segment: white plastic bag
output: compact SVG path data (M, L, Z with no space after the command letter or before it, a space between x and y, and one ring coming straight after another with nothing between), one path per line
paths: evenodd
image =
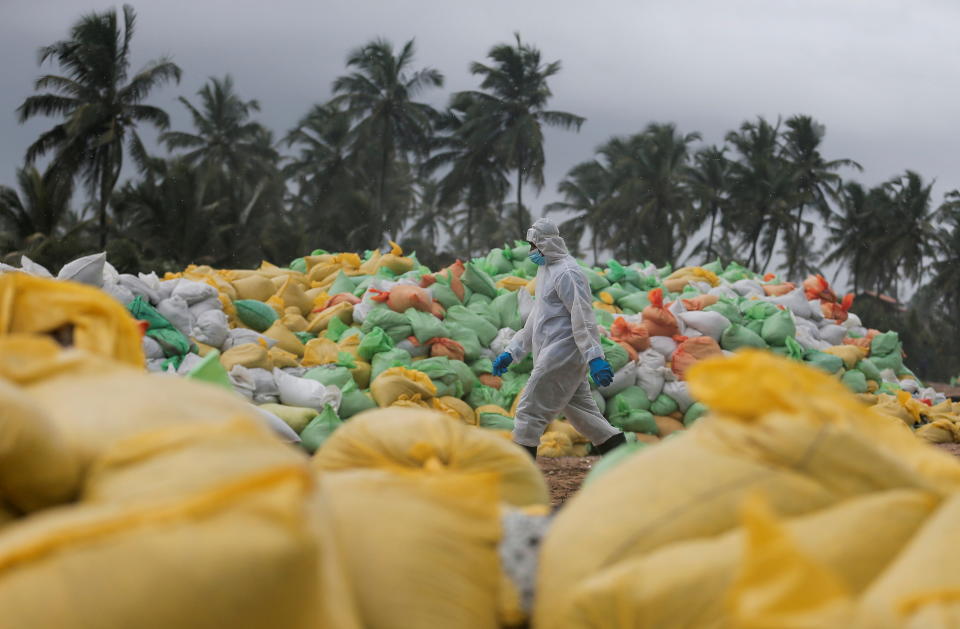
M300 443L300 438L294 430L289 425L276 415L260 407L255 407L257 412L263 420L265 424L271 428L277 435L280 439L287 443Z
M106 253L103 252L85 256L70 262L63 266L57 276L57 279L79 282L101 288L104 283L104 271L106 259Z
M199 302L209 299L217 300L218 296L217 290L212 286L204 282L200 282L192 280L181 279L172 292L172 296L179 296L191 306Z
M21 258L21 269L22 271L35 276L52 279L54 277L47 268L33 261L24 254Z
M193 338L197 341L217 348L221 348L227 340L230 331L226 314L221 310L210 310L198 316L194 325L192 332Z
M628 387L636 384L638 368L637 363L631 361L614 374L613 380L609 386L605 387L597 387L604 398L608 399L621 392Z
M680 411L685 412L695 401L689 391L687 382L683 381L665 382L663 389L663 393L675 401L678 405Z
M746 297L754 296L759 297L765 297L765 292L761 283L754 280L742 279L732 284L732 288L741 296Z
M180 297L176 296L173 296L160 302L157 306L157 311L173 325L178 330L186 336L190 336L193 326L193 321L187 303Z
M222 304L217 296L196 302L189 306L189 311L194 319L198 319L203 314L212 310L222 311Z
M494 354L498 355L505 351L516 331L510 328L503 328L498 331L496 336L490 344L490 348Z
M341 400L341 392L338 387L330 385L326 386L321 383L311 379L295 377L286 373L279 369L274 369L273 373L277 384L281 404L311 408L322 412L325 405L329 404L338 411Z
M103 291L111 296L125 306L134 300L136 296L128 289L118 282L111 282L105 284L102 289Z
M146 359L158 359L162 360L164 357L164 352L161 345L154 339L148 336L143 336L141 340L142 348Z
M532 311L535 304L535 298L524 288L518 289L518 309L521 319L524 324Z
M150 303L155 304L159 303L159 297L156 291L151 285L137 277L129 274L121 274L119 277L119 284L136 296L142 297Z
M279 399L279 391L274 374L269 370L258 368L247 368L241 365L235 365L229 372L230 379L237 390L257 404L276 403Z
M834 324L826 324L819 329L820 336L823 340L831 345L841 345L843 340L847 334L847 330L842 326Z
M662 392L665 381L665 372L668 371L665 367L665 357L654 349L650 349L640 353L638 361L637 376L636 384L644 390L649 400L653 400Z
M810 319L813 315L810 304L806 299L803 289L797 289L784 295L777 297L770 297L765 300L774 304L783 306L790 310L795 316L807 319Z
M661 354L665 359L667 361L671 360L673 355L677 348L677 343L672 338L660 336L650 336L650 344L651 348Z
M720 313L711 311L691 311L689 312L681 313L678 317L684 324L687 328L685 334L691 337L690 330L695 330L704 335L719 341L722 334L732 323Z
M188 353L183 358L177 370L177 375L185 375L189 373L202 362L202 358L198 354L192 353Z
M223 352L237 346L249 343L259 343L261 340L266 343L268 349L277 344L276 340L245 328L236 328L228 331L227 338L221 347Z

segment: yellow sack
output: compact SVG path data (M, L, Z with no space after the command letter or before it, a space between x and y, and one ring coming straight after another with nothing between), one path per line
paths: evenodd
M433 410L431 404L424 400L420 394L411 395L403 394L398 397L390 406L392 407L407 408L420 408Z
M288 330L295 332L303 332L308 329L309 325L306 319L295 308L288 308L282 317L281 320ZM292 309L296 312L291 312Z
M313 334L318 334L326 329L330 321L335 317L339 318L342 322L348 325L353 324L353 305L347 302L341 302L313 315L309 320L309 326L307 331Z
M572 455L573 444L569 436L562 432L547 431L541 437L537 452L538 456L553 458L568 456Z
M281 419L292 429L299 434L313 418L319 414L316 409L285 405L281 404L268 403L266 404L260 404L259 407L275 415Z
M366 412L352 418L337 429L312 458L312 466L323 474L368 468L397 472L405 470L422 472L426 475L462 474L477 479L481 485L485 477L492 478L499 500L514 505L549 504L549 497L544 479L530 457L521 449L489 431L474 429L440 412L415 409L389 408Z
M960 415L955 411L954 406L950 399L945 400L945 401L928 408L925 411L926 416L932 421L943 419L954 422L960 421Z
M265 302L269 297L275 293L276 289L271 281L267 278L259 274L252 274L245 277L233 281L232 285L236 293L236 297L242 300L250 299Z
M701 420L680 439L669 439L612 469L565 505L558 515L544 544L538 588L540 626L559 626L567 597L580 581L606 566L611 557L645 554L672 543L721 534L737 526L739 504L748 493L759 493L784 517L794 517L875 492L909 488L944 496L960 489L960 462L918 441L902 423L879 415L859 403L836 378L768 352L744 350L731 358L701 361L687 373L691 394L711 409L710 416ZM597 513L606 513L604 535L584 537ZM670 482L636 484L636 478L669 478Z
M339 350L352 356L356 362L363 360L359 353L359 347L361 340L361 336L357 334L351 334L337 343Z
M526 286L529 280L514 276L506 276L496 282L496 288L503 288L508 290L514 292Z
M350 370L353 378L359 389L365 389L369 387L370 383L370 379L372 372L372 367L370 363L360 360L355 360L356 366Z
M301 364L304 367L311 367L325 364L336 363L338 360L339 347L330 339L323 337L312 339L306 343Z
M599 310L600 310L615 314L622 312L618 307L604 303L603 301L593 301L593 308Z
M920 426L916 431L917 436L926 441L932 443L960 443L960 426L947 419L938 419L931 423Z
M292 276L288 276L281 287L276 294L282 301L285 307L294 307L298 309L302 315L309 314L313 307L313 302L306 294L303 287L300 282L295 280Z
M277 346L274 346L268 350L268 356L274 368L300 367L297 355L284 350Z
M901 403L896 396L881 394L877 396L877 403L871 408L877 413L896 418L900 420L907 426L912 426L914 422L914 418Z
M305 349L304 345L297 336L292 333L280 320L276 320L263 334L267 337L275 340L279 343L275 346L286 351L302 357L304 353Z
M444 396L439 399L444 405L456 411L460 419L466 424L474 426L478 425L478 419L472 407L466 402L459 398L451 396Z
M827 348L823 351L828 354L836 356L842 359L846 369L854 369L857 363L861 360L867 357L868 351L864 348L852 345L840 345Z
M512 403L509 413L509 417L515 417L518 406L520 401L522 397L525 392L525 386L518 395L516 395Z
M141 367L145 361L141 346L141 336L136 321L122 305L102 291L83 284L36 277L22 273L13 272L0 274L0 337L19 334L46 335L59 331L66 335L74 347Z
M714 273L701 267L684 267L675 271L663 280L664 286L670 293L677 293L682 291L690 282L697 281L707 282L714 287L718 286L720 282L719 277Z
M588 439L576 430L568 421L558 420L555 419L551 421L548 426L547 431L559 432L567 435L569 438L572 444L587 444L591 442Z
M230 348L219 357L221 363L228 372L236 365L240 365L249 368L273 369L274 366L269 356L268 351L264 346L258 343L247 343Z
M383 254L378 249L373 251L371 257L360 265L359 270L360 274L365 275L375 275L379 267L381 258Z
M423 372L402 367L392 367L380 373L370 386L371 396L380 407L389 406L402 395L413 396L418 394L424 399L432 397L436 394L436 387L427 375Z

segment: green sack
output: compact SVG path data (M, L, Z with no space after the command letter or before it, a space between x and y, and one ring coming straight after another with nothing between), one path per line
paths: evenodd
M495 284L490 276L479 268L473 261L466 265L465 270L461 278L462 282L473 291L488 296L491 300L497 296L497 290Z
M633 432L637 432L656 435L659 431L653 415L648 410L634 409L622 415L611 417L610 421L612 425L624 431Z
M601 274L591 269L583 269L589 283L591 292L595 294L605 289L610 286L610 281Z
M323 411L312 420L304 429L300 434L301 442L301 446L308 452L313 454L342 423L333 407L329 405L325 405Z
M382 305L378 305L371 310L366 316L361 326L361 331L365 334L370 333L374 328L379 327L396 343L407 338L413 334L412 327L408 318L403 314L395 312L386 306Z
M233 301L238 317L246 326L259 332L264 332L278 319L278 315L274 309L265 303L260 301L244 299Z
M511 364L508 369L511 372L519 374L528 374L532 371L534 364L532 351L525 356L523 360Z
M426 374L437 388L436 396L445 396L462 397L464 392L459 373L452 367L451 363L460 361L452 361L446 357L433 357L414 362L411 368Z
M615 319L615 315L611 313L604 310L596 309L595 307L594 312L595 318L598 324L604 327L609 328L613 323Z
M419 311L413 308L409 308L404 313L411 325L414 335L421 344L425 344L432 339L437 338L449 338L449 332L443 322L432 314Z
M612 470L638 453L652 445L644 442L631 442L622 445L609 452L605 455L593 466L583 482L583 486L587 486Z
M155 340L161 347L166 357L184 356L191 351L192 343L189 338L184 335L178 330L150 304L142 297L138 296L126 306L134 318L148 322L149 326L146 335Z
M392 338L382 329L378 327L373 327L369 332L365 334L357 349L359 356L363 359L369 362L376 354L387 351L394 348L395 344Z
M899 384L887 382L883 382L875 393L880 394L884 394L896 396L898 391L902 390Z
M614 302L614 303L618 303L620 299L622 299L634 293L625 289L618 283L615 283L602 291L610 295Z
M327 292L330 296L346 293L353 294L357 287L353 280L351 280L341 269L338 274L333 284Z
M863 372L853 369L845 372L840 380L854 393L867 393L868 390L866 377Z
M745 328L756 335L760 336L762 332L764 321L760 320L747 319L743 324L744 329Z
M327 386L331 385L335 386L342 392L353 390L357 388L354 378L350 369L344 366L334 365L325 365L313 368L304 373L303 377L317 381Z
M235 392L235 387L230 379L227 371L219 359L220 353L217 349L213 349L203 357L199 363L185 375L186 378L208 383L218 386L231 392Z
M485 303L475 302L467 305L467 309L481 317L489 323L499 330L500 322L498 314L493 311L490 303Z
M343 394L338 413L340 418L344 420L348 419L361 412L377 408L377 403L366 393L356 389Z
M632 293L618 300L617 305L622 309L630 314L634 314L642 312L644 308L650 305L650 301L647 292L640 292Z
M373 282L374 278L373 276L366 276L359 281L356 288L353 293L355 297L362 298L367 291L370 286Z
M468 308L481 306L485 307L490 305L493 300L487 295L479 293L474 293L466 300L465 304Z
M482 384L476 384L470 394L466 396L465 400L472 408L478 408L481 406L490 404L500 406L502 409L509 405L505 403L504 397L499 390Z
M902 355L898 350L886 355L879 355L871 354L871 360L877 369L881 370L889 369L893 371L896 375L900 375L904 368Z
M898 333L894 331L890 331L876 336L871 340L871 357L878 356L886 356L893 353L901 354L901 345Z
M612 283L617 283L623 281L627 275L627 269L614 260L609 260L607 263L607 270L605 274L606 279Z
M522 391L530 377L530 373L525 373L521 374L508 371L502 378L502 384L500 390L500 394L504 401L508 403L511 407L515 399Z
M464 360L471 363L479 359L482 353L482 348L477 334L471 329L456 323L450 323L448 318L445 323L450 334L449 338L460 344L464 349Z
M880 371L872 360L868 358L864 358L857 363L856 369L863 373L867 380L872 380L878 383L882 382L882 377Z
M302 273L307 273L306 263L305 259L301 257L294 260L287 266L290 270Z
M410 368L412 364L412 357L406 350L399 348L395 348L374 355L371 364L371 376L370 381L372 382L384 371L393 367L403 367Z
M494 299L490 305L490 311L495 314L498 320L497 327L501 329L506 328L518 330L524 326L519 311L518 293L514 291L508 291Z
M311 333L303 331L305 332L293 332L294 335L304 344L318 337ZM335 318L333 319L339 321L339 319Z
M844 367L843 361L840 357L825 353L815 349L810 349L805 354L804 361L810 365L816 367L829 374L834 374Z
M732 300L722 298L714 304L703 309L705 311L716 312L722 315L734 324L739 324L744 320L737 305Z
M720 345L724 350L733 351L746 347L750 347L763 349L767 348L767 343L756 333L743 326L736 324L732 324L721 333Z
M513 269L513 264L511 259L507 257L503 249L497 248L493 248L488 254L485 259L486 267L495 275L507 273L512 273Z
M530 253L530 247L529 243L523 240L515 240L513 245L509 250L510 257L513 262L524 261Z
M338 317L332 317L330 320L324 333L325 337L335 342L338 342L346 331L351 328Z
M794 338L788 336L785 340L786 356L795 360L802 361L805 355L805 348Z
M765 320L781 311L772 303L764 301L754 300L744 300L741 304L741 311L746 319L751 320Z
M446 311L445 322L448 327L452 324L461 326L474 332L483 346L488 347L498 333L498 329L483 317L463 306L455 306ZM452 336L455 340L459 340Z
M448 284L442 283L439 279L432 287L432 292L433 298L437 301L446 309L450 308L457 305L461 305L462 303L453 290Z
M701 268L711 272L718 275L724 271L721 261L718 259L714 261L704 265L703 264Z
M678 410L678 406L677 402L665 394L661 393L650 405L650 412L655 415L660 416L667 416Z
M685 427L689 428L700 418L708 412L708 408L702 402L696 402L687 409L684 415L683 420Z
M649 410L651 402L647 397L645 391L640 386L632 385L611 398L610 403L616 408L621 408L621 401L627 410Z
M512 431L514 428L514 421L512 418L496 413L489 413L485 412L480 414L479 419L479 426L483 428L498 430L505 430Z
M602 335L600 338L601 347L604 353L604 357L610 364L613 371L617 372L629 362L629 355L626 349L614 341Z
M491 374L493 369L492 360L488 358L482 358L471 362L470 367L472 372L477 376L485 374Z
M785 310L779 310L764 321L762 326L761 335L764 341L773 346L785 346L787 338L795 338L796 334L796 327L790 312Z
M522 260L514 261L514 274L520 277L529 278L535 277L539 268L537 264L530 260L526 255Z

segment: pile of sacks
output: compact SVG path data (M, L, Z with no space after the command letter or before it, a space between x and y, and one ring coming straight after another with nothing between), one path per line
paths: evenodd
M512 431L515 408L532 368L532 356L512 366L503 377L492 376L492 360L522 326L534 304L536 265L526 257L530 246L518 241L513 247L495 248L487 256L432 272L393 243L390 252L344 253L314 252L281 268L265 262L256 270L225 270L193 265L177 274L118 274L100 253L65 265L59 276L98 286L118 300L146 327L143 345L147 368L216 382L245 396L288 437L313 451L347 419L367 409L391 406L417 406L445 413L472 425L504 432ZM624 266L611 260L604 269L582 266L594 295L605 355L615 371L613 384L592 391L603 414L635 443L655 443L692 426L708 409L687 387L686 372L700 361L747 348L764 349L816 367L838 378L865 403L902 420L931 442L960 441L960 407L921 383L905 365L898 334L867 329L851 311L852 297L839 298L821 276L809 277L801 286L717 262L698 267L658 268L649 263ZM590 444L565 422L553 422L541 441L541 456L585 455ZM22 271L38 275L50 274L25 258Z

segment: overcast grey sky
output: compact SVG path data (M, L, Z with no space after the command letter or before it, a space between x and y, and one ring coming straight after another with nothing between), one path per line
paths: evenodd
M647 1L487 0L483 2L356 0L141 0L134 3L139 19L133 45L135 66L168 53L184 70L182 83L157 91L149 102L168 108L175 128L188 128L190 122L176 96L192 96L209 76L231 73L242 96L262 102L261 121L282 135L314 103L329 98L331 81L343 72L347 51L379 35L399 44L415 36L418 64L436 67L447 77L445 88L426 95L427 100L442 106L450 92L477 86L467 67L470 61L482 59L493 44L509 40L514 30L539 47L547 60L562 59L563 71L552 81L553 107L581 114L588 120L579 134L555 131L547 134L547 188L534 201L534 212L555 198L556 183L572 165L590 157L595 147L612 135L636 132L652 121L674 121L682 132L699 131L710 144L748 118L808 113L826 125L825 157L857 159L866 170L858 179L871 185L910 168L936 181L936 203L945 191L960 187L957 154L960 131L960 3L943 0L681 0ZM0 0L0 183L11 184L26 147L52 121L40 118L19 126L14 113L41 71L36 62L36 48L65 37L71 24L82 13L115 5L97 0Z

